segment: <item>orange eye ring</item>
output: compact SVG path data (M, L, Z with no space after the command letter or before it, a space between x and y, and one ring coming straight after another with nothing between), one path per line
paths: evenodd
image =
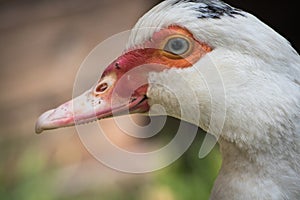
M194 47L194 43L191 40L191 39L183 35L178 34L167 37L161 45L162 48L161 49L164 55L167 57L174 59L183 59L190 55Z

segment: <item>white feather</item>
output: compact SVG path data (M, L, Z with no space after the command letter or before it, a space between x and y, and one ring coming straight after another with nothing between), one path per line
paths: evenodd
M300 85L300 57L287 40L249 13L243 12L244 16L238 15L234 17L223 16L219 19L207 18L198 19L194 3L184 3L174 4L174 0L167 0L155 7L140 19L132 32L127 48L141 47L144 42L150 39L155 32L172 25L179 25L189 30L197 40L208 44L215 49L204 57L191 68L183 69L172 69L157 73L152 73L149 78L150 87L147 94L151 104L160 104L164 106L168 114L182 119L180 107L177 99L181 99L181 104L190 114L183 119L197 125L219 138L223 161L222 168L214 186L211 199L233 200L238 199L300 199ZM209 129L211 111L221 115L222 105L225 105L226 114L225 123L220 135L216 126ZM212 76L208 79L202 74L209 73L212 68L217 69L222 81L226 97L226 103L222 104L222 95L211 98L211 92L220 90L220 86L217 82L218 76Z

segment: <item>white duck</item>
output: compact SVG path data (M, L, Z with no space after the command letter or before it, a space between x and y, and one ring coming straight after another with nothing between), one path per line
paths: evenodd
M74 121L82 123L111 116L113 111L121 112L129 108L131 112L147 112L152 105L157 104L163 105L170 116L181 118L180 105L188 111L183 119L198 126L218 138L223 159L222 166L212 192L211 199L233 200L238 199L300 199L300 58L298 54L283 37L249 13L234 8L218 0L166 0L152 9L139 20L132 32L128 45L127 50L106 69L101 78L93 88L77 98L53 110L44 113L39 119L35 129L39 133L44 130L74 125ZM227 112L223 128L215 127L209 127L211 112L218 115L223 115L223 111ZM154 64L160 64L144 67L137 73L130 75L131 79L117 88L117 83L130 71L144 64ZM222 95L210 97L212 91L224 91L226 95L225 104ZM148 82L137 89L136 84L142 80ZM221 77L223 84L221 88L216 77ZM72 109L74 101L82 106ZM178 106L178 98L183 99L183 103ZM109 104L113 98L119 103ZM218 74L213 74L213 68L217 70ZM92 104L96 98L99 104ZM130 102L126 97L130 93ZM201 112L200 119L196 117ZM171 88L172 92L165 88Z

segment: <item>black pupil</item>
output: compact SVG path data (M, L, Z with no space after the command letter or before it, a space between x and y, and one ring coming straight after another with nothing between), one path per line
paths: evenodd
M174 39L171 43L171 49L175 51L178 51L183 49L184 45L182 40L178 39Z
M167 51L175 55L181 55L187 52L189 48L189 42L186 40L182 38L174 38L170 39L165 47L165 51Z

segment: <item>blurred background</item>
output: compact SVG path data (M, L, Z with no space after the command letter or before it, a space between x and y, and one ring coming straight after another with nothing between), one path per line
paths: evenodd
M201 130L192 146L178 161L166 168L153 173L138 175L127 174L118 172L106 167L94 159L83 146L74 128L68 128L57 130L40 135L35 135L34 130L35 121L40 114L45 111L59 105L72 97L72 89L77 71L87 54L99 43L112 35L132 28L139 17L160 1L152 0L41 0L0 0L0 76L1 80L0 117L0 199L45 200L61 199L66 200L73 199L131 199L161 199L166 200L189 199L208 199L213 183L221 164L220 154L217 147L204 159L198 159L198 153L204 134ZM300 47L299 32L296 21L300 18L297 14L295 2L288 0L284 2L267 0L253 1L240 1L228 0L227 2L254 14L272 27L290 41L298 51ZM172 139L173 135L168 133L177 128L178 120L168 119L167 125L158 137L162 139ZM113 133L120 144L126 146L128 141L119 137L118 130L113 129ZM110 124L109 119L105 123Z

